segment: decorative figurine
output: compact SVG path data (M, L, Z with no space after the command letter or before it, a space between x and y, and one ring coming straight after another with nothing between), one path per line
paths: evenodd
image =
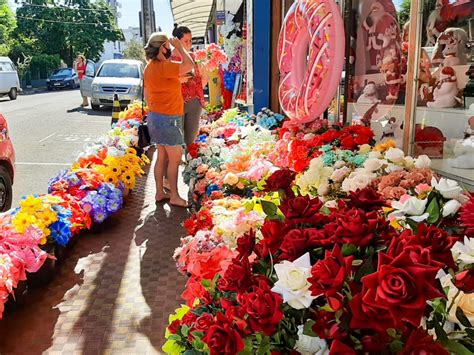
M398 125L396 122L396 118L394 117L390 117L387 123L384 128L382 137L381 138L382 141L384 138L388 138L393 139L395 136L395 132L398 126Z
M435 8L430 14L427 21L426 29L427 41L424 47L431 47L435 45L436 41L439 36L449 25L449 21L448 21L442 17L442 7L449 5L449 0L437 0L436 3Z
M457 97L458 93L457 78L454 69L451 67L444 67L441 71L439 80L433 92L433 101L427 102L427 107L434 108L452 108L463 101Z
M468 118L466 128L464 132L464 139L457 141L454 148L455 159L449 159L448 162L451 167L463 169L474 169L474 104L471 104L467 113Z
M462 28L448 28L439 36L434 49L433 54L432 64L435 65L451 66L464 65L468 63L467 53L468 35Z
M374 104L378 102L379 102L379 100L377 96L377 87L375 83L376 82L371 81L366 84L366 85L363 90L363 92L359 97L357 100L357 103L361 103Z
M396 101L400 90L400 86L403 80L400 72L401 66L400 60L392 56L386 56L382 64L381 70L384 75L384 80L387 87L388 91L386 98L385 98L387 102L392 103Z

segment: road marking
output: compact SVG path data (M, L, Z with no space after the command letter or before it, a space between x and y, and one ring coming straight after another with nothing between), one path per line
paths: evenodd
M44 138L39 141L39 143L41 143L54 136L55 134L56 136L56 132L53 133Z
M20 165L35 166L33 165L42 166L71 166L71 164L69 163L49 163L31 162L16 162L15 165Z

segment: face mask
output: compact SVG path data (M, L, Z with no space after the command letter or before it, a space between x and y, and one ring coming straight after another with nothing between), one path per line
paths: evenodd
M167 50L164 54L164 56L167 60L168 59L171 57L172 53L170 49L165 47L166 51Z

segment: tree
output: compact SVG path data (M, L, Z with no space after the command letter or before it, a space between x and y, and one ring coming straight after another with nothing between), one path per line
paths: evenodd
M98 1L84 0L63 0L60 4L59 0L30 0L17 9L17 19L18 25L17 36L34 39L38 52L46 54L58 54L67 64L71 66L76 55L80 53L93 60L99 59L103 49L104 41L115 41L123 38L123 34L118 28L112 9L102 0Z
M5 56L9 54L11 43L11 34L16 25L15 18L13 11L10 8L7 0L0 0L0 56Z
M123 53L125 59L132 59L139 60L145 62L145 55L143 47L141 43L135 40L131 40L131 41L127 43L127 46Z
M400 10L398 13L398 14L400 26L402 29L404 25L409 19L410 17L410 12L411 0L403 0L403 1L400 6Z

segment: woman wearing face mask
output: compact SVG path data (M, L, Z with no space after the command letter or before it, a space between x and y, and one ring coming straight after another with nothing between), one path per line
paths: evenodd
M157 144L158 152L158 157L154 168L156 188L155 200L159 202L169 198L170 204L181 207L187 207L187 202L179 196L177 186L178 169L183 151L182 146L184 142L182 130L182 119L184 112L184 104L181 89L180 78L193 69L194 61L183 47L181 42L176 38L168 39L165 33L159 32L151 35L145 48L146 55L148 62L144 74L144 83L146 100L150 111L148 118L148 126L152 143ZM167 174L170 186L170 195L164 192L163 186L164 166L168 159ZM170 44L176 48L182 59L181 63L170 60L171 54Z
M182 89L182 93L184 101L184 140L186 145L190 145L196 140L199 130L199 123L202 109L205 105L203 89L207 83L207 72L200 64L195 64L193 69L185 75L181 77ZM174 24L173 36L179 39L183 45L184 48L194 60L194 55L191 51L192 47L192 35L191 30L187 27ZM179 53L176 49L173 53L172 59L178 61L183 60Z

